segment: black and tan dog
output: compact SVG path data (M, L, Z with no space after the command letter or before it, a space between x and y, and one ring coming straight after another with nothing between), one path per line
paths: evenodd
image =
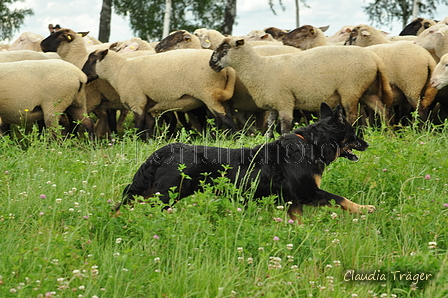
M365 141L356 136L354 128L346 121L341 107L337 106L334 111L326 104L322 102L319 122L296 130L292 133L284 135L275 141L250 148L233 149L204 146L194 146L181 143L169 144L155 151L141 166L136 173L131 184L124 189L122 202L114 208L117 212L121 205L129 203L133 200L133 196L142 196L146 199L157 193L165 205L169 203L169 192L174 187L179 199L192 194L200 189L200 181L205 179L204 173L208 173L207 180L220 176L224 165L228 165L226 176L241 189L248 188L254 180L260 179L253 198L258 198L273 194L278 195L279 203L290 202L288 213L292 220L298 220L297 215L302 215L302 205L320 206L329 205L332 200L338 205L352 213L373 212L376 207L369 205L358 205L345 198L320 189L321 178L325 167L339 157L345 157L356 162L359 158L350 150L354 149L362 151L367 149L368 145ZM186 165L182 172L190 178L183 180L178 169L180 164Z

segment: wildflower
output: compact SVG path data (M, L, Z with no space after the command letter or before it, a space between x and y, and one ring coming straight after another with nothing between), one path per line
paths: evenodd
M332 240L332 243L335 244L339 244L340 242L340 240L335 238L335 239Z
M293 244L287 244L286 246L288 250L292 250L293 248Z
M410 254L411 256L415 256L417 254L415 252L411 252Z
M284 208L284 206L277 206L278 211L279 210L283 210Z
M9 171L5 170L4 173L6 175L10 174L9 173Z
M122 238L117 238L116 241L117 245L118 244L122 242Z
M333 262L335 267L339 267L341 264L341 262L337 260L336 260L334 261Z
M40 197L41 199L45 199L48 197L44 194L41 194Z
M388 170L385 168L381 171L386 172Z
M157 258L154 258L154 262L156 263L160 263L160 259L161 260L159 257L155 257Z
M437 244L436 242L429 242L428 245L429 248L432 249L436 248Z
M293 224L294 222L294 220L293 219L289 219L288 222L289 224Z
M89 219L89 216L83 216L84 219Z
M17 289L13 288L11 288L10 291L12 293L16 293L17 291Z
M238 261L240 262L243 262L244 260L244 258L242 257L238 257Z
M333 266L331 264L327 264L326 267L326 268L331 269Z
M121 256L120 255L120 253L118 252L116 252L112 255L115 257Z
M359 296L355 293L351 294L351 297L357 297Z
M386 297L387 297L387 293L383 293L379 296L383 298Z
M253 264L253 258L249 257L247 260L248 265L249 264Z
M425 175L425 179L427 180L431 179L431 177L428 173L428 175Z
M174 212L174 210L170 207L166 210L168 214L169 212L170 214Z
M336 219L338 216L338 214L336 213L332 213L331 215L331 219Z
M279 237L275 236L273 238L274 241L278 241L281 239Z
M40 212L39 215L42 216L46 213L43 212Z
M243 252L243 247L238 247L237 250L240 254L241 253Z
M260 247L257 249L261 252L265 251L264 250L264 248L262 247Z
M58 198L54 201L56 201L56 203L61 203L62 199L60 198Z
M154 235L153 238L158 240L159 239L161 238L157 235Z
M241 208L237 208L236 211L238 212L242 212L242 209Z
M85 290L85 286L83 285L82 285L78 287L80 291L81 290Z
M354 222L352 223L357 223L358 221L357 217L356 219L355 217L352 221Z
M281 222L284 221L280 218L273 218L275 222Z
M448 208L448 203L444 203L443 206L446 208Z

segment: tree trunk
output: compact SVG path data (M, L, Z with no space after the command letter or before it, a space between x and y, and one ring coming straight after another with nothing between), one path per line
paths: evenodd
M227 0L227 4L225 10L224 22L221 28L221 33L223 34L227 34L232 35L233 26L235 21L236 15L236 8L237 0Z
M109 41L111 28L110 23L111 25L112 4L112 0L103 0L102 9L101 8L100 18L99 33L98 40L104 43Z
M413 3L412 18L413 19L417 18L419 13L419 8L418 3L419 5L419 0L414 0Z
M170 22L171 16L172 4L171 0L166 0L165 3L165 10L163 28L163 38L164 38L169 35L170 29Z
M295 0L296 12L296 28L299 28L300 26L299 8L299 0Z

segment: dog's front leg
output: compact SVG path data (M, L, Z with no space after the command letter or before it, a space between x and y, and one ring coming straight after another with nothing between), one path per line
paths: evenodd
M357 214L370 213L374 212L377 209L371 205L360 205L349 200L347 198L330 193L321 189L318 189L315 194L315 198L313 202L306 204L312 206L326 206L331 205L331 201L335 201L336 205L349 212Z
M338 203L342 208L343 209L351 213L360 214L366 213L364 212L370 213L374 212L377 208L372 205L360 205L351 201L346 198L342 197L342 200Z

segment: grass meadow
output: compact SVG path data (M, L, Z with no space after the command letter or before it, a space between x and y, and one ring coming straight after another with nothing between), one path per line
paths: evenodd
M123 188L129 183L138 167L157 148L174 141L232 147L251 146L267 141L263 136L243 135L232 137L193 137L183 131L169 141L161 135L144 143L131 132L114 140L93 142L80 138L50 140L31 131L20 138L5 136L0 139L0 297L253 297L408 297L437 298L448 297L448 124L420 129L411 126L395 131L385 128L364 130L364 138L371 144L367 151L358 153L360 159L357 163L341 158L329 166L323 176L321 188L346 197L358 203L376 205L376 213L364 215L354 215L333 207L320 208L304 207L303 226L290 222L286 212L287 206L275 206L273 196L243 205L242 200L251 196L251 191L243 193L220 176L215 186L203 185L204 191L182 200L166 212L155 198L153 203L137 204L132 208L123 208L121 216L113 216L110 209L120 199Z

